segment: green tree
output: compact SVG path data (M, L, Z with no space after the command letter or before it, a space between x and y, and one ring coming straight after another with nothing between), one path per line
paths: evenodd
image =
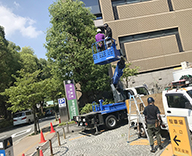
M93 20L95 17L88 8L85 8L83 2L76 0L78 1L65 0L67 1L59 0L51 5L49 9L51 19L50 23L53 25L48 29L46 37L46 42L45 46L48 51L47 56L49 60L53 62L53 69L57 76L61 81L70 79L74 79L76 83L79 83L81 87L80 90L87 100L86 102L90 102L96 98L98 93L104 90L109 90L110 84L110 79L108 75L108 65L98 66L93 63L92 53L91 46L95 41L96 29Z
M36 105L41 99L43 95L41 95L45 92L46 88L47 80L40 81L38 77L41 72L42 71L38 70L32 73L26 73L23 69L19 71L18 72L19 76L17 78L14 74L13 76L16 80L17 81L13 84L15 85L7 89L4 90L6 91L0 94L5 95L9 97L8 101L11 105L12 106L7 109L14 111L12 112L20 111L28 109L32 109L33 111L34 116L35 120L34 125L34 129L35 135L37 132L37 122L35 114L36 114Z
M21 60L20 62L22 66L22 68L24 71L25 72L33 73L34 72L38 69L39 69L38 60L38 59L34 54L34 50L30 47L23 47L21 51L20 52L20 56Z
M60 80L55 77L50 77L52 78L48 78L47 81L47 88L46 93L45 93L47 97L53 101L55 113L56 121L57 119L56 109L55 102L56 100L61 97L62 94L63 96L62 92L64 92L63 87L63 86L60 82Z
M38 62L39 62L38 65L39 67L37 68L42 70L41 79L44 79L42 80L52 77L51 70L51 66L50 62L45 59L40 58Z
M17 70L20 70L21 67L19 62L20 56L19 58L19 53L20 47L15 45L14 43L10 42L5 39L5 35L3 27L0 26L0 74L0 92L2 92L7 88L8 88L12 85L15 80L11 75L16 73ZM0 95L0 114L3 114L5 119L10 119L11 117L11 112L7 110L10 104L6 103L7 97L5 96Z
M123 69L123 74L121 78L122 81L124 79L126 83L126 88L128 88L128 84L130 80L131 75L132 76L136 76L138 73L138 71L139 67L131 68L130 69L131 63L127 63L129 64L126 64L124 70Z

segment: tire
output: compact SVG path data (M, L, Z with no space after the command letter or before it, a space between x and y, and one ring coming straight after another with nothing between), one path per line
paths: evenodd
M116 127L117 125L117 118L113 115L109 115L105 120L105 124L108 129L112 129Z
M140 129L140 137L147 138L147 136L143 127Z

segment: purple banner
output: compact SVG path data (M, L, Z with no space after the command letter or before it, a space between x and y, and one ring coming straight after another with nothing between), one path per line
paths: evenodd
M76 99L76 95L75 91L74 84L66 84L65 86L66 88L67 100L71 100Z

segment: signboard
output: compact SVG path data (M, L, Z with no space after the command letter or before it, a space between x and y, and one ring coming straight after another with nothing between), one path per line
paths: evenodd
M12 146L13 145L12 138L13 137L7 137L9 138L0 139L0 150L6 149Z
M58 98L59 110L59 111L61 122L65 122L69 120L68 114L68 110L66 106L66 102L65 98L60 98L59 100Z
M77 107L77 100L75 99L71 100L68 100L68 105L69 111L70 119L73 119L73 116L75 116L79 115Z
M73 80L66 80L65 82L64 80L65 91L67 99L68 108L70 119L73 119L73 116L75 116L79 115L78 107L76 97L76 93L75 86Z
M0 156L14 156L13 149L13 144L12 137L7 137L9 138L0 139Z
M66 103L65 98L60 98L59 100L58 98L59 108L64 107L66 107Z
M190 137L189 129L187 119L186 117L170 116L167 117L167 118L169 129L169 130L171 141L172 146L173 150L173 154L179 156L191 156L192 154L191 144Z
M67 99L68 100L76 99L76 94L74 84L70 83L71 84L65 84L66 91ZM70 82L71 82L71 81L70 80Z
M0 150L0 156L5 156L5 150Z

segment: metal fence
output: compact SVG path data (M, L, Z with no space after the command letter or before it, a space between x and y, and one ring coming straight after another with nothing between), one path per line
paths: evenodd
M41 152L41 149L44 154L46 150L46 154L48 150L49 155L54 152L52 148L52 144L55 142L58 142L57 146L61 146L60 140L61 138L65 139L66 138L65 129L66 128L68 133L69 126L68 128L68 126L64 127L61 127L61 128L57 130L52 138L48 140L42 145L37 147L35 152L30 155L25 155L28 156L40 156L40 150Z

